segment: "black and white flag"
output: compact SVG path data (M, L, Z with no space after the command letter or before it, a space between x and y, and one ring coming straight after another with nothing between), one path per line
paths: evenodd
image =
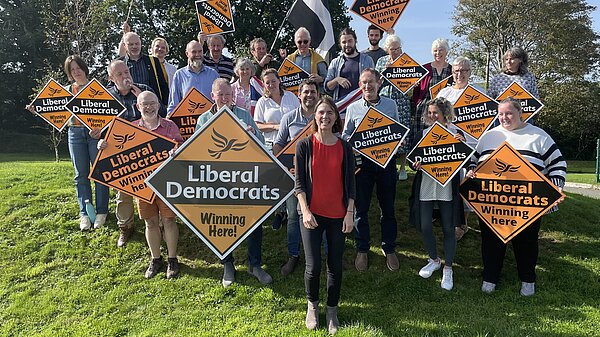
M331 51L335 46L335 40L331 18L329 10L328 0L296 0L289 12L288 17L288 21L297 29L301 27L305 27L309 30L311 38L311 47L327 61Z

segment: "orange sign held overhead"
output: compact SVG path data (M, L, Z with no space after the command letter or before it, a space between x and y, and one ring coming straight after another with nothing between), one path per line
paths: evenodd
M133 124L118 117L110 126L105 139L109 146L99 152L92 168L89 178L100 183L131 195L149 203L153 201L155 195L153 191L147 187L144 181L157 167L169 157L169 152L177 143L165 137Z
M171 120L179 127L180 133L183 139L186 140L194 133L197 122L197 118L205 112L209 110L213 104L212 101L205 96L193 86L167 118Z
M298 94L298 88L302 81L309 78L310 75L293 62L285 58L278 71L281 82L286 89L296 95Z
M253 134L249 134L229 109L224 107L183 144L177 152L147 179L147 183L156 193L221 260L234 249L273 212L280 207L293 192L294 182L287 169L269 152L264 147Z
M399 90L404 93L406 93L422 79L429 71L418 63L407 54L403 53L389 65L385 69L382 73L383 77L387 80Z
M113 97L103 85L94 78L83 88L67 103L66 108L71 111L74 116L84 125L89 129L100 128L102 131L109 126L107 125L118 116L122 114L127 109L117 99Z
M528 226L548 211L564 194L508 143L504 142L483 162L479 164L475 170L476 178L472 179L467 178L461 183L460 194L479 216L504 243L508 242Z
M207 35L213 35L231 32L235 32L235 28L230 4L229 0L202 0L195 2L201 32Z
M350 6L350 10L371 23L385 31L392 29L404 11L410 0L355 0L353 4Z
M367 112L351 136L349 140L354 149L381 167L385 168L394 157L395 152L409 132L409 128L371 107Z
M526 122L540 111L544 107L543 103L533 96L532 94L519 84L514 81L496 98L497 103L509 97L512 97L519 100L523 111L522 116L522 120Z
M50 79L41 91L40 91L31 104L34 108L34 112L52 126L59 131L62 131L67 124L72 115L70 111L65 106L73 96L70 92L53 79Z
M434 124L406 157L412 163L419 162L422 170L441 185L445 186L456 174L473 153L474 149L465 143L455 138L452 132L437 122Z
M455 118L453 124L474 138L479 139L482 134L490 127L497 116L497 102L476 88L469 84L464 90L454 105Z
M277 159L294 174L294 159L296 148L297 143L302 139L314 134L314 132L312 129L312 122L309 122L307 126L290 141L277 155Z
M430 95L431 99L435 99L439 93L442 89L453 85L453 79L452 75L450 75L434 85L429 89L430 91Z

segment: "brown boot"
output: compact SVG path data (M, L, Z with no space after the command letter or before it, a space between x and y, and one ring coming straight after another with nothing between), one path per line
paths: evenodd
M125 246L133 233L133 228L120 228L120 234L117 243L117 247L119 247L120 248Z
M329 334L333 335L336 334L339 326L339 322L337 316L337 306L332 307L328 306L326 308L326 323Z
M312 330L316 329L318 326L318 321L319 309L318 305L319 303L318 301L312 302L308 301L308 305L306 317L305 322L307 329Z

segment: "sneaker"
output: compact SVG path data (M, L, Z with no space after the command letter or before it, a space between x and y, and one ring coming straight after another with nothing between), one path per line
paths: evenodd
M232 262L227 262L225 263L224 264L224 269L222 281L222 286L225 288L229 287L229 286L235 282L235 268Z
M496 284L489 282L483 281L481 288L481 291L488 294L493 292L494 291L495 291Z
M421 268L419 272L419 275L423 278L428 278L432 275L434 271L438 270L441 266L441 262L440 260L436 261L429 258L428 260L428 264Z
M408 180L408 176L406 170L403 169L399 171L398 176L398 180L400 181L404 181Z
M355 267L359 272L363 272L367 270L368 268L368 256L366 252L358 252L355 261Z
M133 233L133 228L120 228L120 234L117 243L117 247L121 248L125 246Z
M82 231L89 230L91 227L92 226L90 218L86 215L82 215L84 216L80 216L80 230Z
M272 283L272 277L265 271L259 266L254 267L250 266L248 268L248 273L253 276L257 278L260 283L264 285Z
M384 253L386 252L382 250L383 253L386 257L386 264L387 268L391 271L395 271L399 269L399 261L395 252L389 253L390 254Z
M151 259L149 266L145 273L144 278L149 279L153 277L157 274L159 273L163 266L163 261L162 257L160 257L155 259Z
M441 288L442 288L449 291L453 289L453 271L451 267L444 267L443 270L443 275L441 283Z
M298 256L289 256L289 257L286 263L282 266L281 271L282 276L287 276L292 273L295 269L297 265L299 258Z
M168 264L166 274L166 278L169 279L177 277L179 274L180 269L177 258L168 258Z
M535 283L522 282L520 293L523 296L531 296L535 294Z
M94 223L93 228L96 229L100 228L101 227L105 224L107 216L107 214L97 214Z
M282 226L283 220L284 222L285 213L283 212L277 212L275 215L272 225L272 229L275 230L279 230Z

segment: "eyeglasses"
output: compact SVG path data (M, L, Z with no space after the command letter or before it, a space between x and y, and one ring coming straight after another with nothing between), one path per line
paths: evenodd
M464 73L470 72L471 69L455 69L457 70L453 70L454 75L455 74Z
M157 102L145 102L143 103L138 103L140 107L146 108L149 107L153 107L157 105L159 103Z
M295 42L298 44L308 44L309 42L309 40L299 40Z

